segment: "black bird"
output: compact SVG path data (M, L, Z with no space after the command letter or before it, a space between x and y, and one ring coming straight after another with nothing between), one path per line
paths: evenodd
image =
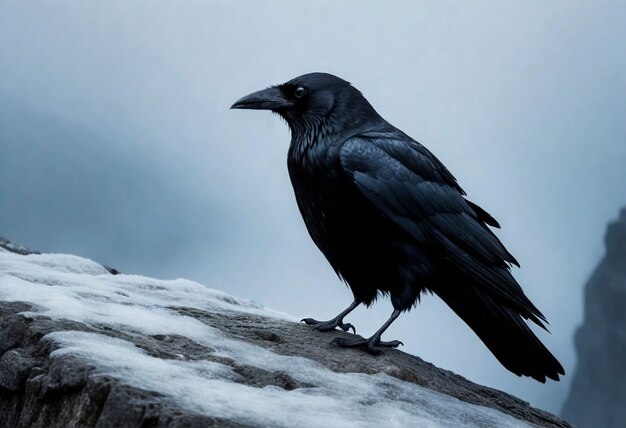
M533 333L524 320L529 320L545 329L546 319L524 293L510 271L511 265L520 265L490 229L500 227L497 221L482 208L465 198L465 193L451 173L428 149L382 118L360 92L347 81L327 73L310 73L241 98L230 108L270 110L284 118L290 128L292 137L288 153L288 167L298 206L310 235L341 279L348 284L354 294L354 302L331 321L319 321L309 318L302 320L324 332L338 328L348 331L353 326L343 322L344 317L360 304L371 305L379 294L389 295L394 310L388 321L370 338L337 338L333 342L342 347L365 346L372 353L380 353L380 347L398 347L399 341L381 341L381 335L402 312L410 310L425 292L435 293L476 333L504 367L519 376L529 376L541 382L547 377L556 381L564 371L562 366Z

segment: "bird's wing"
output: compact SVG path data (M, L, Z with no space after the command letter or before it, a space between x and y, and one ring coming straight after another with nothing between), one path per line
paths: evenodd
M476 205L464 199L464 193L453 176L438 159L423 146L402 133L379 133L371 132L355 136L343 143L339 153L341 165L363 195L379 210L419 242L433 244L453 264L470 276L479 284L517 307L531 319L540 325L545 318L529 300L511 274L509 263L518 264L487 225L497 226L497 222L487 213Z

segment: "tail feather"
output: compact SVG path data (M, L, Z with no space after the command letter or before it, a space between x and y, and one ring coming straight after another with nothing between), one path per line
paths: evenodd
M517 311L479 287L465 286L454 287L449 284L444 287L437 287L433 291L462 319L467 323L504 367L519 376L529 376L543 383L548 378L558 381L560 376L565 374L563 367L534 334Z

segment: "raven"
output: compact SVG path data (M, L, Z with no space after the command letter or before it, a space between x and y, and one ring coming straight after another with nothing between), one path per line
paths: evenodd
M546 319L524 293L510 271L511 265L520 265L490 229L500 227L497 221L480 206L464 198L466 194L449 170L425 147L383 119L361 93L347 81L327 73L310 73L246 96L235 102L231 108L269 110L281 116L289 126L292 138L288 153L288 169L298 206L311 237L338 275L352 290L354 302L331 321L319 321L309 318L302 321L322 331L355 329L351 324L343 322L345 316L362 303L369 307L380 294L389 296L394 309L392 315L371 338L337 338L332 342L342 347L365 346L372 354L381 353L381 347L398 347L401 341L381 341L381 335L402 312L410 310L425 292L435 293L473 330L504 367L519 376L529 376L541 382L547 377L557 381L564 372L562 366L533 333L524 320L528 320L545 329Z

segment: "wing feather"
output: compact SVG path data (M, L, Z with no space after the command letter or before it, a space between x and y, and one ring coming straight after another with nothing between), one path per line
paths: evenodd
M352 137L344 143L339 152L340 161L344 170L364 196L379 210L419 242L428 242L437 246L451 263L471 277L484 288L519 308L521 315L543 326L544 317L524 294L521 288L510 272L510 264L518 263L488 226L500 226L486 211L464 198L465 194L452 175L435 156L418 143L403 134L371 133Z

